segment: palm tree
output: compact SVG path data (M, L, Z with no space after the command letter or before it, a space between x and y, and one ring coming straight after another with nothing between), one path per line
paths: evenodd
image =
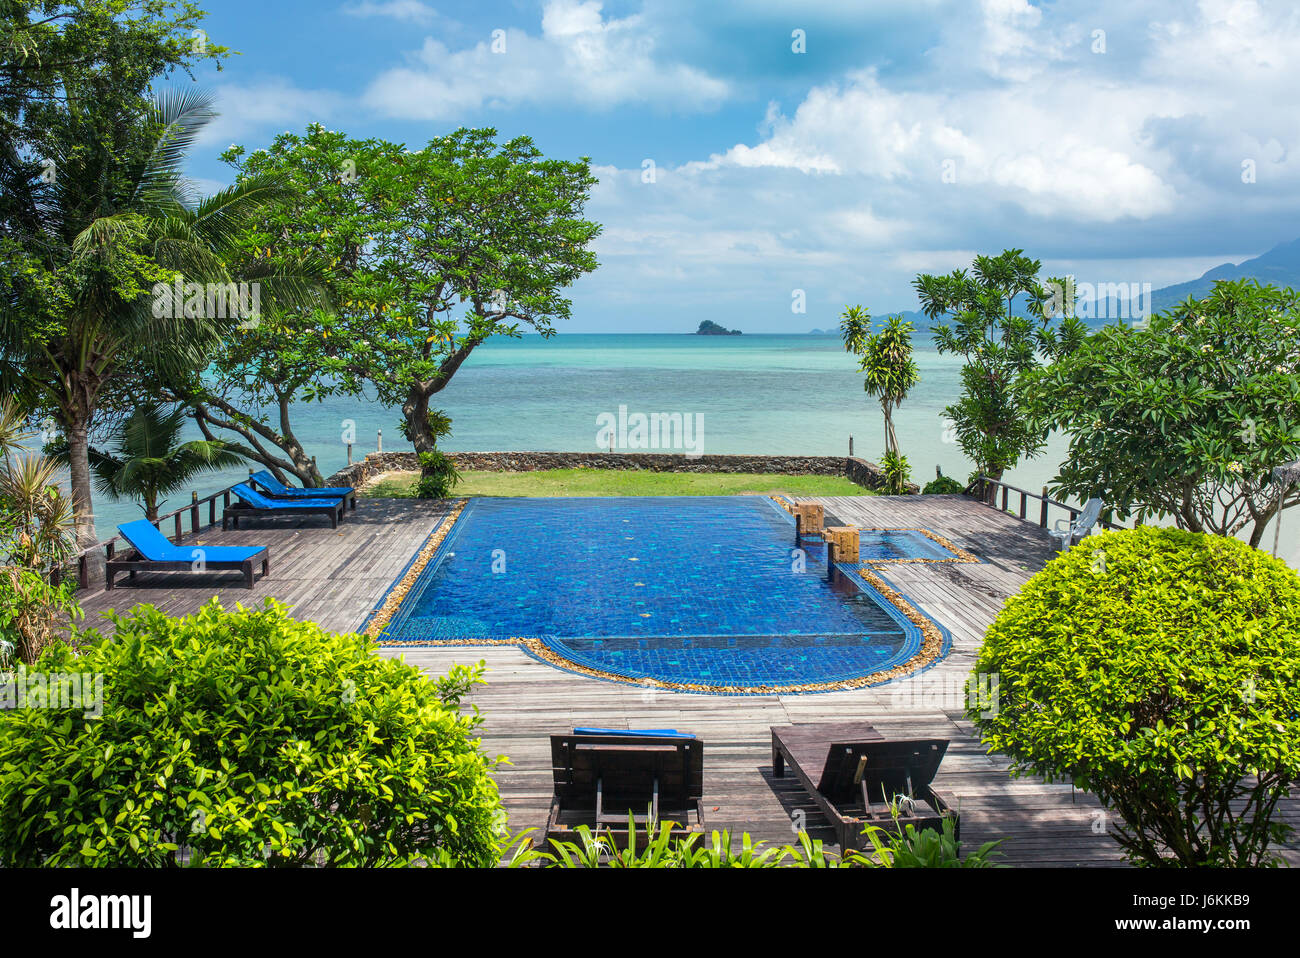
M888 492L901 493L906 480L906 458L901 457L892 414L901 405L910 389L919 381L919 369L913 357L912 324L899 315L888 318L879 333L874 333L871 315L860 306L847 307L841 318L841 333L846 349L858 356L864 377L864 390L880 402L884 421L885 453L883 464L892 478Z
M165 413L159 404L147 404L140 407L123 422L112 453L89 448L89 463L97 491L115 499L133 499L139 501L148 520L157 521L160 498L184 488L195 477L205 472L238 465L244 461L242 456L220 441L198 440L177 444L187 417L182 407Z
M238 335L239 318L151 309L159 288L173 281L230 284L229 262L235 262L236 239L258 211L287 197L291 190L273 177L252 177L197 203L180 170L198 132L214 117L209 94L187 91L164 94L143 112L84 100L64 117L65 128L53 132L47 166L26 165L10 151L0 151L0 180L22 188L7 190L0 247L0 389L18 397L26 409L50 409L64 432L78 537L83 549L94 542L89 447L96 413L115 382L141 371L166 383L207 365L207 357L224 336ZM261 304L317 305L322 267L305 259L295 271L245 273L237 279L259 283Z

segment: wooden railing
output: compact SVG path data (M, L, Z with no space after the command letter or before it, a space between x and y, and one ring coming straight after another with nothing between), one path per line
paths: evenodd
M1082 507L1077 507L1048 498L1048 487L1042 487L1041 493L1036 493L984 476L980 476L965 489L966 495L979 499L994 508L1017 515L1017 510L1013 508L1012 493L1018 496L1018 518L1027 521L1035 521L1029 517L1029 503L1031 499L1038 503L1036 520L1039 526L1046 529L1049 524L1049 508L1056 508L1066 512L1072 524L1082 511ZM1126 527L1099 518L1098 524L1105 529L1121 529Z
M189 517L188 534L192 536L218 523L216 508L217 499L221 499L223 510L230 505L233 485L200 499L196 491L191 493L191 502L181 508L160 516L153 524L161 531L169 521L172 525L171 538L175 544L180 545L185 534L185 516ZM79 589L89 588L91 561L102 551L104 560L113 559L118 544L124 537L116 535L86 549L68 561L64 568L69 569L75 564ZM50 578L56 586L63 577L64 569L56 569ZM207 505L207 522L202 522L202 508Z

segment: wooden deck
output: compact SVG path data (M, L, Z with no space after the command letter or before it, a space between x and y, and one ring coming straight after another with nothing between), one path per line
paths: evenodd
M449 509L444 502L423 500L359 499L356 511L349 510L336 530L322 516L254 520L237 530L223 531L218 524L184 539L183 545L266 546L270 548L271 570L267 578L258 577L252 590L245 588L238 572L180 573L140 573L133 582L120 575L115 590L105 591L101 583L79 596L86 614L86 624L110 633L114 626L99 614L110 609L123 611L139 603L150 603L172 616L190 613L215 595L226 606L259 604L271 596L293 607L295 617L316 622L329 630L343 632L358 630L373 607Z
M976 843L1003 837L1007 863L1056 866L1122 864L1095 799L1070 787L1008 777L1006 761L984 754L963 714L962 687L984 633L1005 600L1054 554L1050 539L1037 527L960 496L836 497L819 499L836 519L864 527L926 528L979 556L980 564L905 564L882 567L880 574L952 631L953 647L946 659L925 673L885 687L823 694L727 697L668 692L582 677L552 668L511 647L388 649L436 675L455 662L486 661L489 682L472 697L484 716L484 748L512 759L496 773L513 829L543 826L552 794L548 735L582 725L631 728L674 727L699 734L705 741L705 811L708 828L728 827L774 843L791 842L800 823L815 836L832 842L831 830L793 776L772 778L769 726L789 723L866 720L888 737L944 737L951 743L934 785L954 793L961 806L963 840ZM437 502L363 499L336 531L320 520L281 520L231 532L208 530L199 541L225 545L270 545L273 573L250 590L241 588L237 574L145 575L112 591L83 594L88 626L102 610L150 602L175 615L191 612L215 593L228 605L274 596L294 607L295 614L335 631L355 631L447 511ZM1300 826L1300 802L1291 800L1282 813ZM1291 863L1300 865L1300 845L1286 851Z

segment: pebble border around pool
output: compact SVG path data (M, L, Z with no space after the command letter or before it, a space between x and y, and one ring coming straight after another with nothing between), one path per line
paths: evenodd
M411 640L387 639L383 637L386 626L439 548L468 503L462 498L429 537L363 627L363 633L384 648L470 647L516 646L532 657L565 671L601 680L650 689L720 695L798 694L842 691L881 685L929 668L945 655L950 643L946 631L866 567L852 571L894 606L920 630L922 638L920 650L906 661L890 668L850 679L824 683L806 683L777 686L713 686L700 684L667 682L647 677L630 677L582 665L560 655L539 638ZM941 538L925 533L956 554L962 552ZM923 561L980 561L972 557L968 560L918 560Z

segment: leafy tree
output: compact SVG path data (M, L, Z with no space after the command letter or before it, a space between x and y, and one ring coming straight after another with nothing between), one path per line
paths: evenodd
M223 443L204 440L179 442L180 434L187 418L184 410L178 408L166 413L157 403L148 403L138 408L123 424L112 451L89 450L90 465L99 493L118 499L128 498L139 501L148 519L157 520L160 498L184 488L194 477L208 471L239 465L244 459Z
M121 387L124 371L141 364L163 380L179 379L204 366L223 336L232 335L247 319L209 301L160 311L159 291L181 282L232 283L226 257L244 220L256 209L284 195L285 187L266 177L249 178L194 205L180 169L196 134L213 117L208 96L187 92L162 95L142 119L131 109L88 107L69 115L49 144L59 172L52 182L31 186L32 205L23 209L22 235L3 238L0 249L6 269L0 306L0 382L21 396L28 407L51 411L66 435L72 498L76 509L78 538L85 545L94 541L89 462L90 433L103 397ZM301 264L293 275L265 266L237 277L260 285L265 300L311 301L313 266Z
M1259 546L1266 525L1284 509L1300 503L1300 489L1270 482L1272 467L1300 457L1300 293L1243 280L1217 283L1203 301L1191 299L1152 318L1144 329L1110 325L1087 338L1082 347L1027 380L1025 396L1041 422L1069 434L1069 451L1053 486L1058 493L1083 500L1097 495L1121 518L1171 518L1182 528L1231 536L1249 527L1251 545Z
M526 136L498 144L495 130L462 130L434 139L416 153L383 140L357 140L312 124L304 135L283 134L267 149L247 154L238 146L224 154L241 178L273 174L294 185L296 194L263 217L241 240L245 255L275 261L309 252L332 264L332 291L339 306L337 316L285 315L282 323L262 328L218 360L220 383L206 386L195 409L201 422L240 433L257 460L290 468L308 484L318 481L299 452L287 417L293 397L311 399L373 387L380 401L402 406L404 431L420 453L436 451L429 401L448 384L475 347L493 336L519 336L524 325L548 337L571 309L562 291L597 264L589 247L600 227L581 218L593 182L588 160L546 160Z
M920 379L918 367L912 356L912 339L913 325L898 315L886 320L880 332L873 333L871 315L860 306L847 307L841 319L841 330L845 348L859 357L860 367L865 374L864 388L868 395L879 398L884 419L885 439L885 466L888 494L901 494L906 491L908 472L907 462L900 452L893 422L893 411L901 405L908 392Z
M997 256L977 256L970 271L958 270L946 275L919 274L913 283L925 316L942 322L932 333L939 353L960 353L967 360L962 370L963 394L943 412L953 422L959 445L975 465L976 472L997 480L1023 456L1034 456L1044 447L1045 432L1031 419L1017 390L1022 376L1037 367L1040 355L1052 359L1071 351L1086 335L1086 326L1073 315L1070 298L1055 297L1037 281L1041 262L1022 256L1023 250L1010 249ZM1016 315L1014 308L1018 297L1023 299L1029 317ZM1052 279L1055 290L1067 286L1068 280ZM1062 317L1055 329L1052 324L1058 313Z
M147 92L156 79L178 70L193 78L192 67L208 60L220 68L230 49L210 41L200 26L205 12L192 3L169 0L3 0L0 4L0 140L14 145L17 151L41 159L47 155L39 148L53 128L49 122L91 104L147 105Z
M1095 534L1052 561L1011 598L988 632L976 660L975 673L999 677L996 708L983 701L967 713L989 748L1012 757L1014 774L1033 773L1052 781L1069 780L1095 795L1120 818L1107 831L1136 862L1147 865L1256 866L1274 863L1273 849L1291 830L1277 818L1277 806L1300 773L1300 577L1283 562L1238 540L1168 528L1148 527Z

